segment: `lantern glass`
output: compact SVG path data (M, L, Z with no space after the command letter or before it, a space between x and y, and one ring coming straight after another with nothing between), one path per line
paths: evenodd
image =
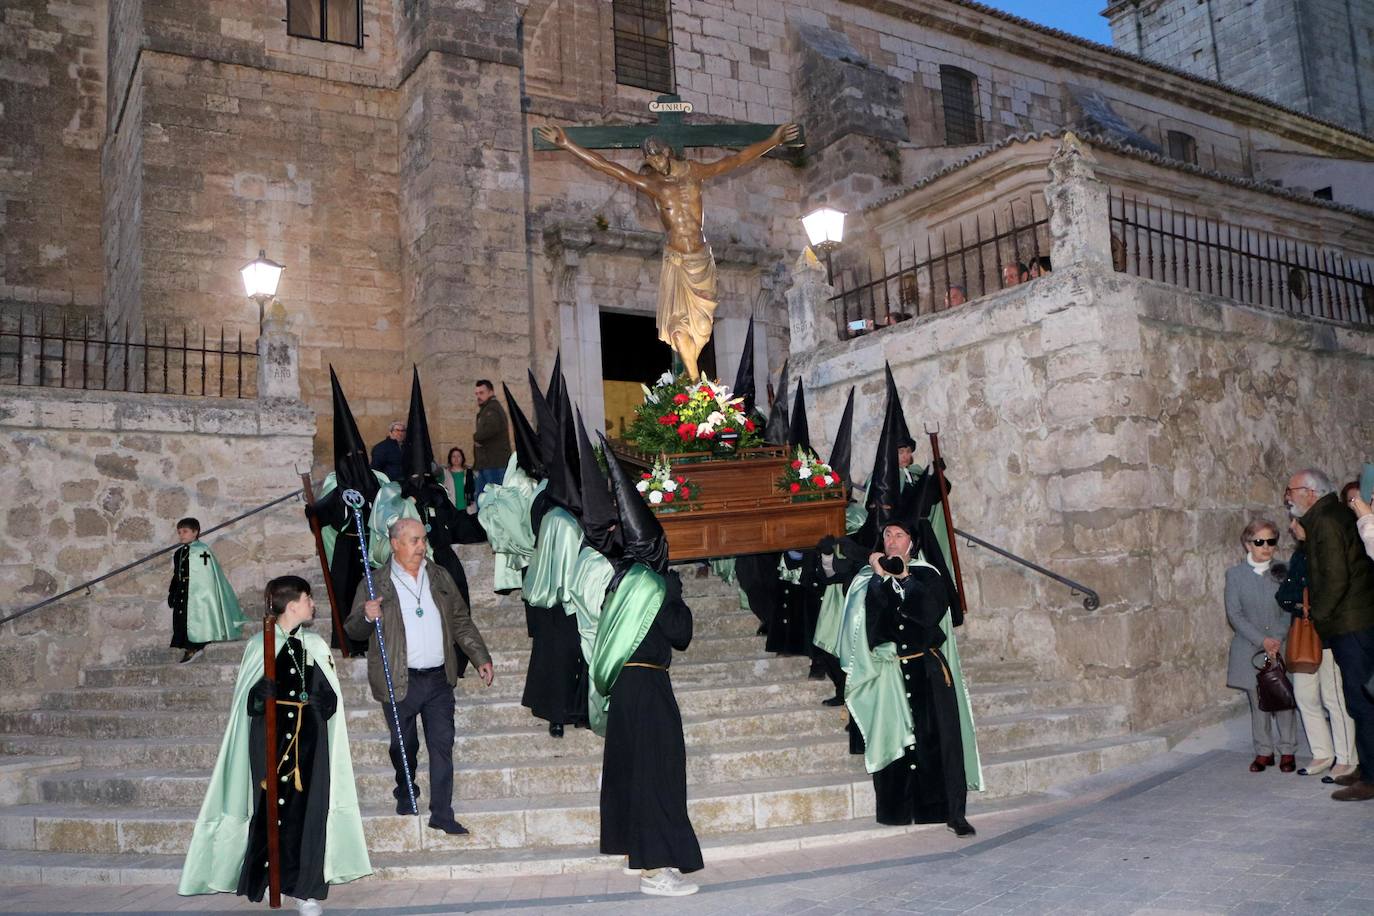
M845 216L843 212L827 207L823 207L803 216L802 221L812 248L833 247L839 245L842 240Z
M265 251L260 251L258 258L241 268L246 295L252 298L264 297L269 298L275 296L282 271L284 266L266 258Z

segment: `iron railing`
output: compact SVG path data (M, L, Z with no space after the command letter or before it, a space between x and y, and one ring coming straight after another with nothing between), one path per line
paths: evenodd
M176 550L181 544L172 544L164 547L143 556L133 561L36 603L22 608L6 616L0 618L0 625L19 619L53 604L69 596L88 589L97 584L134 569L154 559ZM218 525L214 526L199 533L202 538L282 503L292 500L302 495L303 489L298 489L248 510Z
M923 254L913 245L909 253L899 248L895 270L888 264L886 254L877 269L867 263L837 271L839 291L830 299L835 311L841 339L849 339L887 325L952 308L1049 270L1048 215L1044 202L1033 195L1004 204L1008 216L1003 220L997 215L1004 205L974 214L971 234L961 220L957 230L943 230L937 240L927 237Z
M1356 255L1269 232L1200 216L1171 204L1163 205L1116 192L1110 199L1113 263L1118 271L1249 304L1317 318L1368 325L1374 315L1374 270L1367 256Z
M1070 579L956 527L954 531L957 536L974 545L987 549L1032 571L1070 588L1072 597L1078 597L1081 593L1083 606L1087 610L1092 611L1100 607L1100 596L1096 591L1074 580Z
M183 325L177 333L166 326L112 326L100 321L50 318L21 312L16 314L0 314L0 384L239 399L256 397L256 343L245 349L242 331L229 338L222 326L216 338L202 327L199 333Z

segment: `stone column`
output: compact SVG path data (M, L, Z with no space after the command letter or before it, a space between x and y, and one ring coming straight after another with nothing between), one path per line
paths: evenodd
M1109 199L1107 186L1097 179L1093 167L1097 160L1091 151L1071 132L1067 132L1049 165L1051 180L1045 191L1049 212L1049 227L1052 240L1051 257L1055 270L1084 264L1112 269Z
M258 361L257 386L259 399L271 399L300 400L299 353L299 337L290 332L285 311L280 302L274 301L267 312L257 344Z
M791 353L804 353L822 345L837 342L840 338L834 309L829 300L835 291L827 282L826 270L811 249L807 246L792 267L791 284L785 294L789 314L790 346Z

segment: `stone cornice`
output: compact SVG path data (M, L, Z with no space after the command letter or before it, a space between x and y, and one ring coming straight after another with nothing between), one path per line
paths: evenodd
M546 249L552 259L566 263L573 262L580 255L593 253L611 255L620 255L650 259L660 257L662 250L662 235L658 233L612 227L603 229L581 223L564 222L546 228L543 233ZM766 267L773 265L781 255L775 250L735 243L726 243L712 248L717 265L739 268Z
M843 0L847 4L1049 64L1070 74L1080 74L1109 84L1122 85L1251 127L1263 129L1297 142L1343 152L1356 157L1374 159L1374 140L1340 125L1288 108L1253 94L1108 46L1075 36L969 0Z

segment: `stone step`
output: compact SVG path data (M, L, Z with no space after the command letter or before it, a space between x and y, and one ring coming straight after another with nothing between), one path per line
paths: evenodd
M752 780L777 774L814 775L828 773L862 773L862 762L848 753L847 743L830 736L813 736L762 746L755 739L726 740L692 748L687 761L688 785L699 786ZM208 770L123 768L117 771L92 767L37 778L33 801L96 806L197 806L204 796L210 775ZM603 757L598 753L507 760L491 763L458 760L455 764L455 792L458 799L477 799L519 797L538 799L567 792L594 792L598 790ZM394 770L388 765L355 765L355 777L361 799L385 799L394 788ZM421 784L428 782L426 756L421 750L419 770Z
M402 817L365 805L364 826L372 853L465 852L480 849L516 849L531 853L530 860L566 858L570 850L597 842L598 800L594 792L566 792L558 796L541 798L535 806L523 798L463 801L457 805L459 818L475 832L469 837L449 837L424 828L422 819ZM873 804L871 781L856 765L855 772L804 777L792 776L702 787L689 795L689 808L695 828L703 838L757 836L756 831L821 824L846 834L855 823L871 823ZM10 850L110 855L175 855L187 848L196 807L150 809L137 807L94 810L83 806L45 804L0 807L0 841ZM1124 738L1045 750L1038 757L990 755L984 765L989 791L974 797L987 800L1024 795L1162 751L1163 739Z
M38 785L39 780L52 774L77 770L83 762L79 756L39 756L16 755L0 757L0 805L22 804L40 800L41 794Z

